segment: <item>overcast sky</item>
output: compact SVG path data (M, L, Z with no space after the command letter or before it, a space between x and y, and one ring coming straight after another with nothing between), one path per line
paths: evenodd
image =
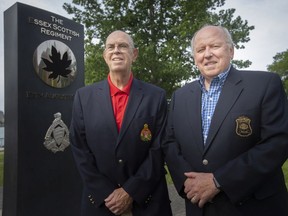
M224 8L236 8L235 16L241 16L242 20L247 20L249 26L254 25L255 29L249 33L251 40L245 44L245 50L236 50L235 53L234 59L252 60L252 65L247 69L256 70L266 70L268 65L273 62L273 57L276 53L286 51L288 48L288 30L287 26L288 16L287 10L288 6L288 0L282 0L226 0ZM4 42L3 33L4 29L3 16L4 11L16 3L18 1L12 0L2 0L0 6L0 27L1 25L0 32L0 111L4 109ZM36 7L55 13L59 14L65 17L70 18L66 12L62 7L64 2L71 3L72 0L17 0L20 2Z

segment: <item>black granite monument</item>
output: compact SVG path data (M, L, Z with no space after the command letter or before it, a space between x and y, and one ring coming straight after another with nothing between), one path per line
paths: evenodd
M4 171L3 216L80 216L80 207L82 184L73 159L69 139L69 128L73 98L75 91L84 84L84 30L83 26L62 16L20 3L16 3L4 12L5 99L5 136Z

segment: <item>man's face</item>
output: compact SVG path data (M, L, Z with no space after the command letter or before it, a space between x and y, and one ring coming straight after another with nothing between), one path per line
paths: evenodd
M130 72L131 70L131 66L133 61L136 60L138 54L138 50L136 48L132 48L130 43L129 38L126 33L122 32L112 32L108 37L106 41L105 49L103 55L104 58L110 70L110 72Z
M204 28L198 32L195 38L194 43L194 60L196 65L202 74L207 80L211 80L218 75L223 72L227 69L234 54L234 50L233 46L228 44L223 31L216 27L210 26L205 28Z

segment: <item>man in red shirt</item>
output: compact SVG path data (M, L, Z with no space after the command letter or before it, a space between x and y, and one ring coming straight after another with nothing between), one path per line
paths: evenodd
M132 64L138 56L138 51L134 46L132 38L123 31L114 31L107 37L103 56L109 68L108 79L82 88L77 91L74 100L72 119L70 129L71 144L75 160L83 180L82 216L96 215L107 216L114 215L155 216L163 215L168 216L172 215L165 177L165 171L160 146L167 110L165 91L158 87L138 80L134 78L131 70Z

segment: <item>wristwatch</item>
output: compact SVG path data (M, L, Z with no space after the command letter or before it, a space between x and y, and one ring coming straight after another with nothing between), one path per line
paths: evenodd
M213 177L213 181L215 185L216 188L220 190L221 190L221 186L218 182L215 177Z

